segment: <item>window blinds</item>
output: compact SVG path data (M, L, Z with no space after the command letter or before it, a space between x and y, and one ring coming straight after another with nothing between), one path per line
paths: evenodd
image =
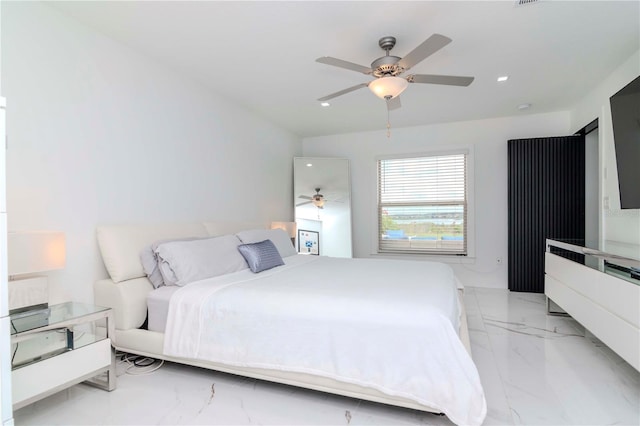
M466 227L467 203L466 175L467 163L466 153L456 154L387 159L378 160L378 252L385 252L447 254L466 254L467 231Z

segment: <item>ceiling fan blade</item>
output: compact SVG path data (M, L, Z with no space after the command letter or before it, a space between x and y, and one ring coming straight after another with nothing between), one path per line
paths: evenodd
M402 106L401 104L400 97L398 96L395 97L390 99L386 101L388 110L390 111L393 110L400 108Z
M443 75L437 75L417 74L406 77L410 83L415 83L438 84L442 85L463 86L468 86L474 81L474 77L457 76Z
M305 202L301 202L303 203L296 204L296 206L303 206L301 205L311 204L311 201L307 201Z
M426 40L412 51L402 58L398 63L405 71L410 69L415 65L436 52L451 42L452 40L445 36L438 34L434 34Z
M364 66L332 57L321 57L315 60L317 62L338 67L358 72L365 74L372 74L372 68Z
M300 195L300 196L297 197L299 198L308 200L312 200L312 197L304 195Z
M368 83L363 83L358 85L357 85L334 93L318 99L321 102L326 101L331 99L345 94L356 90L368 86Z

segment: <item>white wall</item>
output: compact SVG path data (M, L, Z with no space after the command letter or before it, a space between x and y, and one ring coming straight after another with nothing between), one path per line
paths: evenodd
M334 208L331 215L324 213L327 207L319 213L322 220L323 236L320 247L323 255L348 258L352 258L352 244L350 240L351 236L351 214L348 204L335 203L328 208Z
M474 154L475 254L474 259L449 258L459 279L466 285L507 288L507 143L509 139L566 135L570 133L568 112L553 113L473 121L394 129L390 139L386 138L384 130L303 139L303 152L305 156L335 156L349 158L351 167L354 257L370 257L374 253L376 230L376 190L375 157L379 155L402 153L419 153L434 149L453 149L470 146ZM496 261L498 256L504 260L500 265Z
M66 299L91 302L93 280L106 276L97 247L95 229L98 224L127 222L217 220L293 220L292 158L300 153L300 139L177 74L160 64L84 26L41 3L3 2L2 27L2 89L8 100L8 218L10 230L57 230L65 232L67 239L67 264L65 270L49 273L54 301Z
M601 226L603 239L618 241L635 244L640 244L640 209L621 209L619 192L610 104L609 98L627 84L640 75L640 51L637 51L583 98L571 111L571 130L575 131L583 127L595 119L599 118L600 169L601 195Z

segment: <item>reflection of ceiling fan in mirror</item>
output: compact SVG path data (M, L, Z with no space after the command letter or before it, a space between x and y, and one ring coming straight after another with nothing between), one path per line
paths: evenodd
M312 196L310 196L300 195L298 198L309 200L309 201L304 202L297 204L296 205L296 206L300 206L311 203L315 206L320 209L323 209L326 200L322 194L320 194L320 188L315 188L316 193Z

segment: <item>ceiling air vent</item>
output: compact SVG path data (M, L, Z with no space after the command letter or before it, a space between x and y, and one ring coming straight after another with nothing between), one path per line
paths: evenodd
M542 0L515 0L515 6L522 6L538 3Z

